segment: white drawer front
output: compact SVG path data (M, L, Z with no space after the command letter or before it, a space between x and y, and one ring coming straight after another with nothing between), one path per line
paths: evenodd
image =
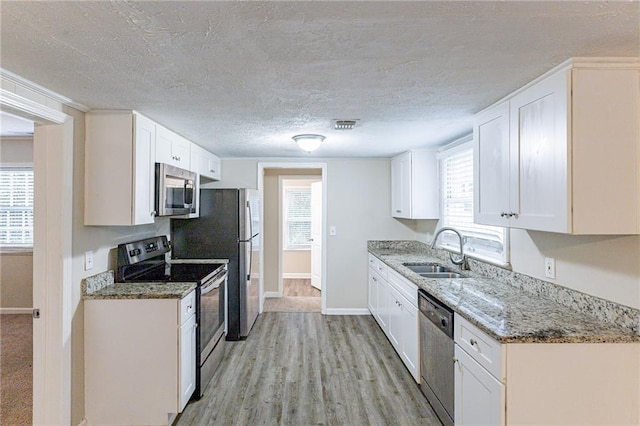
M371 254L369 254L369 266L373 268L382 278L387 279L388 269L387 265L376 257Z
M484 332L461 316L456 314L454 320L454 341L471 356L475 360L492 374L496 378L501 381L503 379L502 356L502 345Z
M183 324L189 317L195 314L196 302L195 294L195 290L191 292L181 300L180 304L179 321L179 325Z
M415 307L419 306L418 305L417 297L418 287L407 279L391 269L388 273L388 281Z

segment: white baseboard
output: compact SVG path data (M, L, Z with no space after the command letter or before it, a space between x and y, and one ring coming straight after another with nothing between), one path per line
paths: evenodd
M326 309L325 314L328 315L370 315L370 312L368 308L332 308L330 309Z
M264 294L264 298L277 298L282 297L281 293L276 291L277 292L265 292Z
M283 279L311 279L311 273L283 273L282 275Z
M32 308L0 308L0 314L32 314L33 310Z

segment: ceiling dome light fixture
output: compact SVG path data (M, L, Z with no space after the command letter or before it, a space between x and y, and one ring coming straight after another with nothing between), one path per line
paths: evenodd
M315 134L299 134L301 135L296 135L291 138L297 143L299 147L305 151L310 152L316 150L321 144L324 141L325 137L321 135Z

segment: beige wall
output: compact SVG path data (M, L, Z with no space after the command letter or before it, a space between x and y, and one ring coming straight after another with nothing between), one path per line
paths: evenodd
M337 226L337 236L325 236L327 252L326 267L327 267L326 286L327 308L331 311L337 309L367 309L367 239L415 239L414 221L397 221L390 216L390 159L265 159L259 161L268 162L291 162L293 166L297 162L323 162L327 164L327 226ZM211 186L236 186L257 187L257 170L259 159L223 159L223 180ZM265 220L265 239L267 228L274 224ZM265 259L265 268L274 261Z
M284 250L282 254L282 271L283 275L290 274L308 274L310 278L311 268L311 250Z
M24 253L6 253L0 254L0 308L32 308L33 304L33 256L31 252ZM0 137L0 164L4 165L33 163L33 137Z
M33 308L33 256L31 252L26 253L12 253L0 254L0 308Z
M33 162L33 137L8 137L0 137L0 164L9 164L16 163L20 164L31 163Z
M511 229L511 263L514 271L634 308L640 309L640 236L579 236L515 229ZM418 226L418 241L431 242L436 221L422 221ZM545 278L544 269L544 257L553 257L556 261L556 280Z
M552 282L624 305L640 309L640 236L577 236L511 229L511 261L514 270L534 277ZM556 258L556 280L546 279L544 275L544 257Z

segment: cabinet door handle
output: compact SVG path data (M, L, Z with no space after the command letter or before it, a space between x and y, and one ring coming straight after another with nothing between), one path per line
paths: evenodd
M396 210L396 213L400 213L403 211L399 210Z
M372 280L375 282L377 282L377 279L374 277L372 277Z
M215 170L214 169L210 169L210 170L211 173L215 173Z
M477 341L473 339L470 339L470 344L473 346L477 345Z

